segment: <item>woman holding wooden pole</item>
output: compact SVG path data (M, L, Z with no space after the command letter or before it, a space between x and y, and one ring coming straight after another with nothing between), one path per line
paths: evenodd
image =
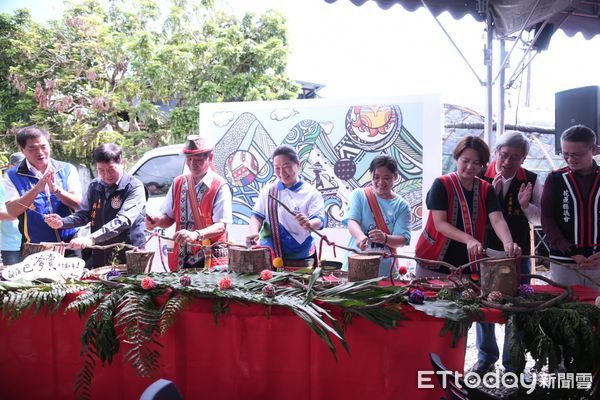
M253 245L258 244L271 248L278 262L277 268L285 267L298 268L312 267L314 263L315 251L314 240L309 229L318 230L323 228L325 221L324 202L320 192L311 185L300 178L300 160L296 151L289 146L283 145L276 148L273 154L273 168L277 181L263 188L253 209L249 225L249 233L247 237L247 243ZM277 202L285 203L293 214L283 209Z
M505 251L509 257L520 256L521 249L513 240L502 213L497 196L492 185L477 177L489 161L490 153L488 146L483 140L475 136L466 136L457 145L453 152L453 156L457 163L457 171L440 177L435 180L427 196L426 205L430 211L427 223L416 245L416 256L424 259L441 260L453 265L459 266L483 257L484 250L483 244L486 227L488 221L502 243ZM418 263L416 269L417 278L445 276L450 272L447 267L436 265L426 265ZM477 272L476 262L472 267L471 272Z
M393 191L394 184L398 178L398 167L396 161L388 155L382 155L373 159L369 168L371 175L371 182L367 187L355 189L350 196L347 215L344 221L351 235L348 247L355 248L368 252L395 253L397 248L402 247L410 242L411 235L410 228L410 208L408 202ZM382 258L379 267L379 276L389 276L393 262L393 258ZM348 260L346 255L342 270L348 270Z

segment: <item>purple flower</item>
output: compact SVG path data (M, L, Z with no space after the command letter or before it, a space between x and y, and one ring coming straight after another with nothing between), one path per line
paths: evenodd
M179 281L180 281L181 286L189 286L191 283L191 279L189 276L185 275L181 276Z
M109 279L112 277L120 277L122 273L115 269L111 269L106 275L106 278Z
M518 286L518 290L517 291L519 296L524 297L530 296L534 294L534 290L532 286L530 285L524 284L522 284Z
M411 291L409 295L409 300L411 303L418 304L423 304L425 297L424 293L420 290L416 289L412 291Z
M275 296L275 286L271 284L270 284L263 286L262 292L264 296L271 298Z

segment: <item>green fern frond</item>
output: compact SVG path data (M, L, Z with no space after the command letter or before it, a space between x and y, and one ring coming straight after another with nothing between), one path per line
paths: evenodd
M229 302L225 300L215 299L217 300L213 300L211 307L213 314L215 327L216 326L218 325L218 321L221 315L223 315L229 312Z
M77 310L79 317L83 316L87 311L99 303L105 296L105 294L101 287L98 286L97 288L91 291L85 292L81 294L73 301L66 307L65 312Z
M119 310L115 318L116 326L124 326L123 336L126 342L132 345L125 355L125 359L133 365L138 375L144 377L151 376L152 372L158 367L158 359L160 354L156 347L161 345L154 337L157 333L159 329L159 322L161 318L161 311L156 306L150 293L143 293L132 290L124 293L119 302Z
M173 324L178 316L183 310L186 304L191 301L190 297L182 293L180 294L176 294L168 299L165 303L162 309L159 324L159 329L160 335L164 335L167 331Z

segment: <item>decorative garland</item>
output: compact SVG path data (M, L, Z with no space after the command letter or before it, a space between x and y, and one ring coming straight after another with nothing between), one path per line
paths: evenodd
M398 304L406 303L407 287L379 286L380 278L365 281L344 283L336 286L320 279L321 268L316 268L310 276L298 273L265 271L259 275L232 275L202 270L189 270L177 273L156 273L126 277L116 277L101 281L69 281L62 283L43 284L0 282L0 300L3 318L15 319L32 306L38 312L45 307L55 312L68 293L81 293L66 306L65 312L77 311L80 317L89 312L82 335L82 350L83 366L76 378L75 389L80 399L91 399L91 386L97 360L103 365L111 363L114 356L118 353L121 341L132 345L123 356L135 369L139 376L148 377L158 368L160 337L166 333L187 304L197 298L212 298L215 321L228 310L228 302L232 300L287 307L305 322L326 344L335 357L334 337L349 351L344 335L344 326L352 315L359 315L387 329L392 328L403 318ZM344 319L341 325L323 305L332 305L342 308Z
M446 323L440 334L453 333L453 347L466 333L473 321L482 319L481 307L490 304L503 309L512 333L522 332L511 338L511 350L514 366L519 370L524 369L526 352L530 353L536 362L537 369L547 366L553 372L562 359L568 372L587 372L600 370L600 308L586 303L561 302L570 296L553 301L557 298L547 294L534 294L530 287L522 284L519 297L509 298L484 299L458 281L459 285L445 286L428 284L420 280L413 280L406 286L378 286L381 278L335 285L320 278L321 268L316 268L310 276L297 272L277 272L265 270L259 275L239 275L199 270L188 270L177 273L154 273L129 277L116 276L102 281L68 281L63 283L39 284L20 282L0 282L0 300L3 318L16 319L27 309L57 311L67 294L80 294L67 305L65 312L77 311L81 317L91 311L82 334L82 350L83 366L76 378L76 390L80 398L91 399L91 388L95 366L99 360L103 365L111 363L123 341L131 345L124 357L142 377L151 376L158 366L160 339L173 324L186 305L196 298L212 298L215 322L227 311L230 300L266 304L268 314L271 304L287 307L303 320L326 343L335 358L335 337L348 352L343 330L354 315L362 316L387 329L395 327L402 315L398 305L410 301L414 308L432 316L446 319ZM324 305L338 306L342 309L342 323L333 317ZM422 290L432 290L437 293L435 301L426 300ZM552 307L539 307L553 300Z
M528 352L535 361L534 369L540 371L544 368L552 374L564 366L564 373L593 373L599 380L600 362L600 306L588 303L568 301L558 304L555 297L546 293L535 294L529 285L520 285L519 296L514 298L498 298L496 304L487 301L469 292L461 292L451 288L445 288L438 291L436 301L426 301L422 304L412 304L415 308L429 315L447 319L441 335L451 331L453 335L453 346L462 337L464 337L474 321L480 321L484 318L480 308L493 304L502 310L510 333L509 347L512 365L517 373L523 372L525 367L525 356ZM578 388L549 390L538 386L531 394L527 393L527 398L544 399L596 399L598 389L583 390ZM521 399L526 395L520 390L507 398ZM540 304L551 304L551 306L540 307Z

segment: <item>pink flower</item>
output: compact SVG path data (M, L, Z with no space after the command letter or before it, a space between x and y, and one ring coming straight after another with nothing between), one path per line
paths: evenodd
M406 266L400 266L398 269L398 271L400 275L404 275L407 274L408 270Z
M273 272L270 270L265 269L260 272L260 279L263 280L269 280L273 278Z
M219 289L223 290L230 289L232 286L232 282L233 284L232 278L229 276L224 276L218 281L218 285Z
M141 287L145 290L150 290L155 288L156 287L156 283L150 277L146 277L141 280Z
M493 291L489 293L487 298L488 300L489 301L493 303L501 303L503 299L503 296L501 292L497 291Z

